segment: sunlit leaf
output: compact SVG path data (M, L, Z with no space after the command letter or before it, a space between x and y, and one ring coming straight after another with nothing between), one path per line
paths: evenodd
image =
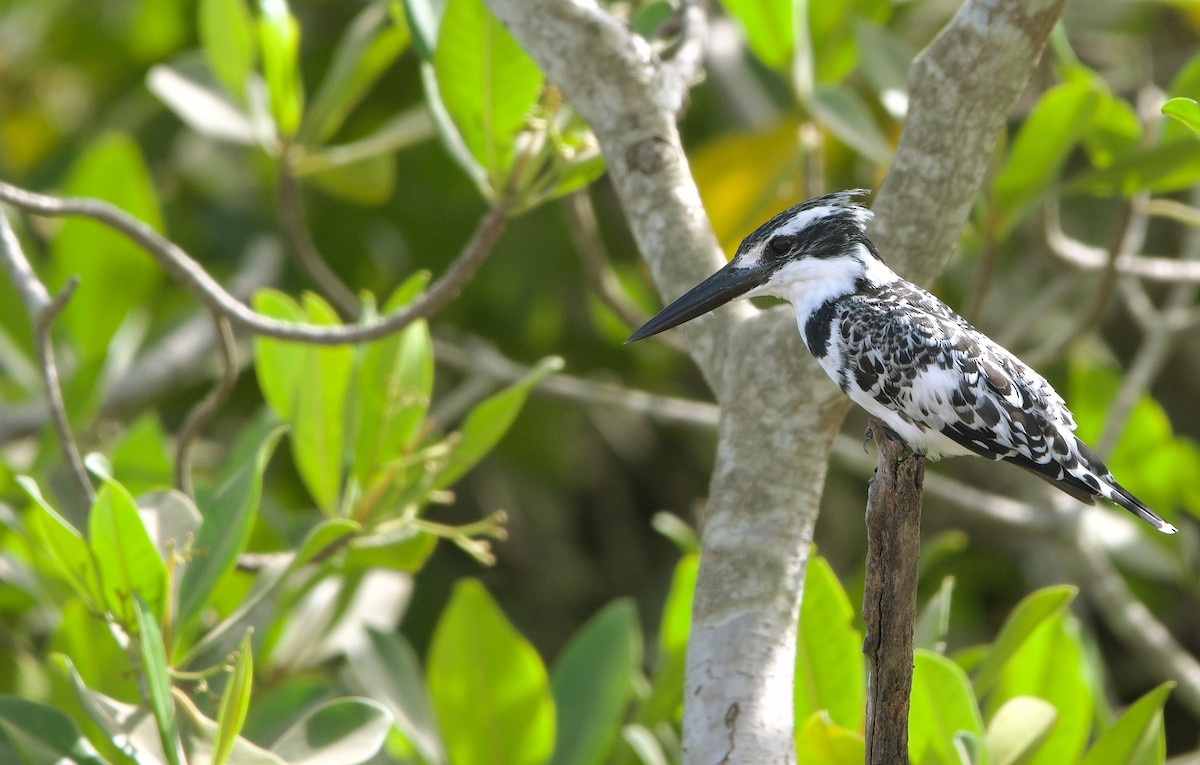
M918 649L915 653L909 724L909 752L913 762L922 762L932 756L932 761L950 764L957 762L955 738L962 731L983 738L984 726L968 679L958 665L942 656Z
M75 215L66 219L51 246L49 287L57 291L71 276L79 276L80 285L60 319L84 357L102 359L114 334L132 308L152 305L155 292L162 278L161 270L140 247L108 227ZM109 133L92 142L77 156L62 186L62 194L69 196L96 197L107 201L156 230L162 231L162 217L150 176L136 144L126 135Z
M817 711L798 725L795 736L796 759L806 765L857 765L865 761L865 742L862 735L833 723L826 712Z
M171 691L171 684L163 639L154 615L146 606L140 597L135 597L134 602L138 632L138 644L142 674L150 706L153 712L163 749L169 763L179 765L183 760Z
M864 672L861 634L853 627L855 611L831 567L824 558L814 555L809 560L805 577L796 653L794 699L794 714L798 726L820 711L825 711L834 724L856 731L861 725L864 706Z
M303 344L256 336L254 343L255 369L259 386L266 401L282 420L289 421L295 409L296 389L300 382L300 375L306 348ZM253 304L255 311L265 316L294 323L303 323L306 318L304 311L290 296L276 290L264 289L255 293Z
M295 390L296 402L290 421L293 427L290 441L297 468L317 506L329 513L335 512L339 497L345 457L345 414L354 354L353 349L343 346L318 347L305 345ZM304 302L308 323L318 326L333 326L339 323L334 310L314 294L306 293Z
M1110 166L1082 173L1070 180L1065 188L1070 192L1100 195L1123 194L1127 196L1143 190L1156 194L1177 191L1191 187L1200 181L1200 141L1190 136L1180 141L1130 153L1116 160Z
M611 604L586 623L564 648L553 668L551 683L557 710L557 736L551 765L597 765L605 761L615 742L634 690L634 683L642 660L642 641L634 606L630 601L620 600Z
M258 0L260 14L258 28L264 76L267 84L271 112L283 136L293 136L299 127L304 105L304 95L298 60L300 33L299 24L291 12L286 0Z
M432 339L425 320L417 320L400 332L368 344L364 351L357 378L358 398L361 409L354 453L354 469L359 482L365 484L382 464L398 457L412 446L425 418L432 392L434 368ZM384 307L384 312L389 313L411 302L428 282L429 274L424 273L400 286Z
M395 159L386 153L336 165L309 174L305 179L330 195L362 206L376 206L388 201L394 193L396 180Z
M156 620L163 618L167 583L166 565L140 518L135 501L121 485L107 481L99 491L89 514L89 536L104 592L108 610L126 625L134 624L135 613L133 600L136 595L145 603Z
M236 100L243 100L246 82L253 68L256 56L256 39L253 18L244 0L200 0L198 7L198 32L208 66L216 78Z
M1003 168L993 183L993 201L1001 216L1000 231L1007 231L1058 177L1069 154L1088 130L1104 95L1099 85L1093 80L1078 79L1049 89L1042 95L1016 135Z
M242 642L231 674L226 683L218 710L217 727L211 765L223 765L229 757L244 723L249 706L251 689L253 678L253 663L251 637L248 632Z
M737 21L745 32L750 49L764 64L774 69L785 69L791 62L794 45L793 3L789 0L722 0L722 4Z
M95 611L102 611L105 599L100 587L99 577L91 549L79 531L54 510L43 497L40 489L34 480L26 476L18 476L16 480L39 507L30 520L31 531L41 550L52 560L60 574L68 581L79 596Z
M555 710L544 665L532 647L511 625L482 586L474 580L462 580L457 586L434 631L428 658L428 679L430 692L450 761L456 765L542 765L552 753L555 734Z
M1031 696L1043 699L1055 707L1058 714L1058 722L1047 739L1029 762L1035 765L1059 765L1065 762L1074 762L1082 753L1091 729L1093 714L1093 690L1090 685L1076 623L1068 620L1066 611L1059 611L1043 621L1029 636L1006 664L999 680L987 700L987 709L991 717L1007 700L1020 696Z
M491 193L496 199L504 195L509 172L515 159L516 138L541 93L543 74L480 0L449 0L444 13L433 58L440 98L464 142L474 158L486 171Z
M1177 97L1168 100L1162 107L1163 114L1174 118L1190 129L1194 133L1200 136L1200 105L1195 100L1184 97Z
M160 64L152 68L147 75L146 82L148 89L193 130L212 139L237 144L250 146L258 143L259 134L250 117L223 96L179 70L169 66Z
M1166 749L1162 715L1162 708L1176 683L1168 682L1160 685L1139 699L1107 730L1095 741L1083 759L1081 765L1159 765L1165 761Z
M1005 668L1024 643L1043 622L1062 611L1078 592L1076 586L1062 585L1042 589L1024 598L1013 610L975 674L974 688L981 698L993 689Z
M1058 718L1057 711L1050 703L1042 699L1026 696L1017 696L1004 703L994 714L988 724L986 739L992 765L1021 765L1031 759L1049 736Z
M107 735L122 754L138 765L161 765L168 760L164 754L154 715L143 707L124 703L88 688L75 670L69 658L60 654L50 656L51 666L69 682L75 698L83 712Z

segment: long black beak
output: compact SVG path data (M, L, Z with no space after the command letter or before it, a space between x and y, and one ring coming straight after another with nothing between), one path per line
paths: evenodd
M763 283L769 274L766 270L757 268L734 268L731 262L663 309L626 340L626 344L640 340L675 327L700 316L742 295Z

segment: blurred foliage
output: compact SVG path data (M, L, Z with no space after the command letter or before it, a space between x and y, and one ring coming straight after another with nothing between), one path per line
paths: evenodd
M589 188L614 282L647 312L655 301L603 172L592 134L480 0L197 0L183 3L10 0L0 5L0 179L22 186L106 199L173 239L223 283L255 273L254 310L284 322L335 325L394 311L417 301L454 258L489 205L508 216L495 256L444 311L383 340L326 348L256 337L238 355L252 366L206 432L191 466L196 496L173 489L181 424L213 379L207 359L173 358L184 373L137 396L139 365L205 315L186 291L125 238L91 221L13 218L38 274L53 291L78 275L82 284L55 329L68 411L98 491L91 503L74 495L53 435L36 417L41 388L29 324L11 284L0 282L0 646L0 762L579 764L678 763L684 657L697 564L691 512L711 469L712 437L700 426L655 426L627 411L535 396L539 382L560 371L673 395L706 398L702 380L666 346L622 349L628 330L603 302L576 257L560 197ZM1175 194L1174 216L1150 219L1146 249L1174 254L1194 251L1200 127L1200 16L1191 4L1095 2L1069 10L1006 134L939 294L1015 351L1037 353L1109 295L1101 276L1071 271L1047 252L1040 222L1050 198L1071 235L1104 248L1124 199ZM1078 575L1042 540L1000 533L929 498L910 738L913 763L1154 763L1197 746L1195 718L1095 616L1068 582ZM726 251L775 210L824 189L878 184L908 109L905 68L953 10L938 2L724 2L712 21L746 43L735 55L712 56L683 123L693 173ZM1200 514L1200 349L1191 331L1147 391L1135 390L1108 461L1123 483L1183 530L1177 546L1112 511L1098 537L1138 593L1194 654L1200 648L1195 515ZM865 673L859 616L865 477L834 464L805 585L796 662L796 745L806 763L861 763ZM1122 371L1142 348L1127 302L1112 301L1102 320L1039 365L1070 401L1085 440L1099 441L1130 381ZM300 183L308 235L358 303L351 311L278 253L289 227L287 178ZM946 463L937 471L1050 508L1043 489L992 465ZM675 6L654 0L610 5L658 50L669 55ZM485 371L496 351L528 367L507 385ZM471 364L438 363L437 342L466 348ZM1161 301L1167 289L1148 283L1144 296Z

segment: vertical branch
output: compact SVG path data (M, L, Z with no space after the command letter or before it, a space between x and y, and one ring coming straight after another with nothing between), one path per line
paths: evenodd
M907 742L909 703L911 695L918 567L920 547L920 511L924 472L924 457L913 453L881 423L872 418L870 427L878 452L878 467L869 492L866 517L868 543L863 609L866 632L863 651L871 664L865 733L867 765L895 765L908 762Z
M176 450L175 483L177 488L189 497L195 498L191 477L191 460L193 448L201 433L231 394L237 382L239 371L236 343L231 324L227 318L213 311L212 315L220 351L220 376L215 386L189 413L181 429Z
M11 281L21 296L33 327L36 351L47 405L65 463L79 491L89 504L94 500L95 494L72 434L62 394L51 336L52 323L64 309L78 284L78 279L74 277L68 281L58 295L51 299L46 289L31 268L6 217L0 211L0 259Z
M357 317L362 308L358 298L328 265L314 243L310 233L301 188L286 160L281 163L278 189L280 209L283 220L283 227L297 261L306 274L323 294L330 299L339 310L348 316Z

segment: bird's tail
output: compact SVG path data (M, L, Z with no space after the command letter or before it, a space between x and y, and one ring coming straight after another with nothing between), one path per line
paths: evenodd
M1177 528L1163 519L1122 486L1112 479L1110 474L1107 485L1102 485L1101 493L1108 499L1126 509L1159 531L1166 534L1177 534Z

